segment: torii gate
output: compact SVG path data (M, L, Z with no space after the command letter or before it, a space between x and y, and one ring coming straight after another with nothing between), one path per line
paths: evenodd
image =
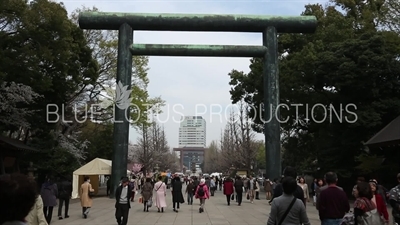
M317 19L313 16L276 16L254 15L211 15L189 14L150 14L128 13L98 12L84 12L79 14L79 25L81 29L112 30L119 30L117 69L117 83L120 82L131 89L132 62L132 56L138 55L157 56L180 56L225 57L264 57L263 79L264 93L264 118L272 118L264 124L266 168L266 175L271 178L281 177L281 165L280 124L275 115L279 115L279 81L277 39L277 33L314 33L317 26ZM158 31L195 31L226 32L261 32L263 36L263 46L210 45L178 45L156 44L133 44L133 30ZM115 121L124 121L119 123L114 123L112 170L112 180L111 197L112 197L121 177L126 175L127 158L129 138L129 110L122 110L115 106Z

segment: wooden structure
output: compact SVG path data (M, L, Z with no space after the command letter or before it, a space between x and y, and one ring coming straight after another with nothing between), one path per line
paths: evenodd
M26 145L21 141L7 137L3 136L0 136L0 174L6 174L11 173L20 172L19 162L22 155L28 152L37 152L39 151L35 149Z

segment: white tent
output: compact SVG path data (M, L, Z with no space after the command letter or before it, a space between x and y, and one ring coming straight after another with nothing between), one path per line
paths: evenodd
M97 176L96 180L91 178L91 180L93 188L97 190L98 189L94 186L98 186L98 175L110 175L111 173L112 162L113 161L104 159L98 158L96 158L85 165L78 169L73 172L73 181L72 183L73 187L72 194L72 198L74 199L79 197L79 188L83 181L83 176L89 176L95 178L93 175ZM97 185L94 183L97 182Z

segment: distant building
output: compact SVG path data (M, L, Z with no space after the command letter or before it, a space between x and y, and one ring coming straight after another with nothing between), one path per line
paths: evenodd
M206 146L206 123L205 119L200 116L185 116L180 124L179 133L179 148L189 148L187 147L193 148L191 147L200 148L205 148Z
M194 162L196 170L200 169L200 165L205 162L204 161L204 157L206 149L207 148L199 147L188 147L184 148L176 148L172 149L176 152L179 152L180 160L180 167L182 171L184 166L189 170L191 170Z

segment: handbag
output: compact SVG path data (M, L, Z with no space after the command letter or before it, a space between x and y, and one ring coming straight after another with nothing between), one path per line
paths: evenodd
M94 191L89 191L88 195L90 199L91 198L95 196L95 195Z
M152 207L153 203L152 198L151 198L147 201L147 205L146 206L148 207Z
M290 204L281 218L278 224L278 225L282 225L282 224L285 219L287 215L290 211L297 199L294 197Z
M357 219L359 224L364 225L384 225L384 221L382 219L377 209L373 209L373 210L366 212L361 216L360 215Z
M341 225L354 225L355 221L354 223L354 213L350 212L349 212L345 214L340 224Z
M231 200L234 200L234 195L232 193L231 198Z

